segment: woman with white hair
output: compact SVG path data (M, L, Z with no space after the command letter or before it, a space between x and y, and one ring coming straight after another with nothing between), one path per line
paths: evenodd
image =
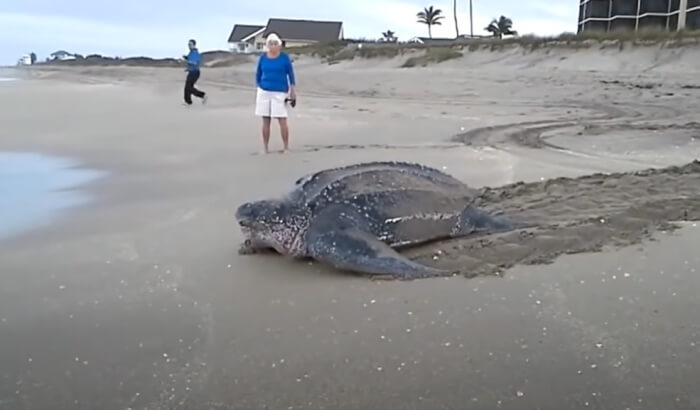
M271 119L276 118L279 123L285 153L289 148L289 132L287 120L288 115L286 103L290 100L293 107L296 103L295 77L291 59L286 53L281 52L281 41L278 35L271 33L266 38L266 52L260 55L258 62L256 73L257 96L255 114L263 118L262 134L263 138L264 152L268 153L270 134Z

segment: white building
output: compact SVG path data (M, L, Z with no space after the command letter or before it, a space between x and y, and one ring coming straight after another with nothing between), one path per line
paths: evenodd
M236 24L233 29L228 40L230 50L235 53L250 53L256 51L260 51L263 49L264 41L262 34L265 30L265 26L253 25L242 25Z
M265 39L269 33L273 32L280 36L284 47L288 48L293 47L305 46L322 43L331 43L344 39L343 23L339 21L324 21L293 19L270 18L266 25L235 25L228 39L229 46L232 52L243 53L262 52L265 48Z

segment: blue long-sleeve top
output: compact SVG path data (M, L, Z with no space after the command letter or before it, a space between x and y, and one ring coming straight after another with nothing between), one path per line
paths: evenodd
M259 58L256 73L256 83L258 87L266 91L279 92L288 92L290 87L296 84L294 71L290 57L285 53L280 53L277 57L273 58L268 57L266 53L262 53Z
M199 71L201 62L201 57L197 49L192 49L187 56L187 71L191 72L195 72Z

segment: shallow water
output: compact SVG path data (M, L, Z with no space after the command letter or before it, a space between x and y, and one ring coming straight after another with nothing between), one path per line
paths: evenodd
M90 198L86 193L72 189L98 178L102 175L99 171L76 168L76 164L68 159L49 156L33 153L0 153L0 240L50 223L60 211L86 203Z

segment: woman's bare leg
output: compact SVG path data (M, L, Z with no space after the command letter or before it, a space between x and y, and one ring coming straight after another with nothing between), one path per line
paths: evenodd
M284 149L286 152L289 148L289 131L288 127L287 118L278 118L280 129L282 141L283 141Z
M271 118L269 117L263 117L262 137L263 137L264 152L267 154L269 151L270 129L271 127Z

